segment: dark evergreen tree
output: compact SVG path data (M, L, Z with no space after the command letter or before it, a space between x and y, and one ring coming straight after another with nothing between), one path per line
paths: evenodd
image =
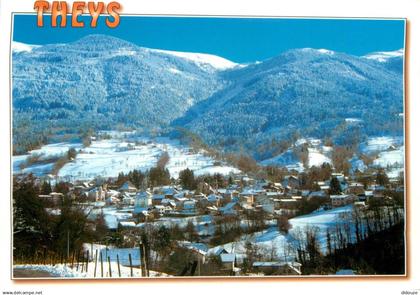
M335 177L334 176L331 180L330 185L330 194L332 195L336 195L341 193L342 192L341 187L339 180Z
M181 171L179 174L179 180L182 187L186 189L193 190L197 188L197 184L194 176L194 172L191 170L187 168L186 169Z

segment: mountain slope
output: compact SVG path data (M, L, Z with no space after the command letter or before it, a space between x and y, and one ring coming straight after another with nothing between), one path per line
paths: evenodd
M331 136L338 142L348 140L348 134L358 136L396 132L402 132L402 120L399 114L403 112L402 75L387 68L386 64L363 58L325 50L307 49L299 49L286 52L279 56L245 68L225 71L222 76L229 82L227 87L191 108L184 117L175 121L174 125L184 125L201 136L210 144L223 146L228 149L241 145L255 154L257 145L268 142L274 138L282 139L287 138L297 131L303 135L321 138Z
M91 35L73 43L36 46L14 43L12 64L13 92L13 140L15 152L21 152L34 147L32 142L45 143L51 134L66 134L88 129L114 129L120 125L149 131L162 128L180 126L200 135L206 143L229 150L238 150L242 148L261 159L275 157L275 148L261 148L275 141L294 138L298 132L302 136L320 138L332 138L336 143L349 144L368 135L401 134L403 129L402 51L392 53L380 52L361 57L348 55L323 49L301 49L291 50L271 59L246 66L236 64L223 58L207 54L176 52L139 47L129 42L112 37L100 35Z
M34 131L50 129L76 129L90 127L99 129L114 128L118 123L127 126L151 128L166 126L174 119L184 114L189 107L206 98L222 87L223 83L216 74L221 58L203 55L198 63L190 58L180 57L173 53L143 48L116 38L99 35L91 35L73 43L38 46L16 46L13 55L13 111L15 143L20 141L17 137L23 135L24 139ZM224 66L236 66L224 59ZM27 128L28 124L33 124L32 128ZM213 65L215 59L219 64Z

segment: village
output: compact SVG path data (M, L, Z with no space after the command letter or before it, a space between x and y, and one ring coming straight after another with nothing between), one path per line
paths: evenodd
M118 260L118 271L121 277L120 267L137 267L141 269L140 276L148 276L150 270L160 274L179 276L190 276L287 275L303 275L302 266L307 260L301 253L308 244L308 228L325 227L324 231L315 233L316 247L320 255L331 254L331 242L327 245L321 236L340 225L354 227L354 207L362 212L372 206L395 206L405 191L400 179L389 179L379 171L362 183L340 173L330 172L327 179L316 181L310 186L316 189L305 189L308 185L302 185L302 177L298 172L285 175L279 183L250 176L244 173L209 176L209 184L201 178L199 183L194 178L194 173L188 168L181 172L178 180L172 179L171 184L148 186L145 180L136 186L123 174L116 178L60 183L56 192L50 184L36 177L34 181L44 192L38 196L50 216L60 217L63 203L71 202L71 206L86 213L89 228L102 234L108 238L83 242L82 251L87 251L87 260L95 262L95 277L112 276L111 263L107 272L96 273L96 265L99 261L98 251L102 260L114 263ZM356 228L356 235L353 228L343 243L355 243L360 241ZM358 272L351 269L337 269L333 274L353 275ZM343 242L337 238L342 233L337 231L334 249L338 250ZM368 237L370 217L366 217L368 230L363 227L361 236ZM311 219L313 216L330 216L321 222ZM189 181L196 181L193 189L187 189ZM300 225L299 218L309 217L306 223ZM302 235L306 236L303 247L298 240ZM161 246L156 239L165 239ZM71 255L67 248L67 260ZM272 234L276 236L264 240ZM179 265L166 266L175 263Z

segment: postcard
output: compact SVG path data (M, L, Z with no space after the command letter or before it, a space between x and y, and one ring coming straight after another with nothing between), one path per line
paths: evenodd
M337 19L157 16L84 15L63 17L60 13L70 8L52 6L51 16L43 13L42 1L38 1L37 14L14 14L11 51L13 182L13 278L115 278L172 277L327 276L406 275L404 91L405 19ZM87 28L75 32L74 23Z

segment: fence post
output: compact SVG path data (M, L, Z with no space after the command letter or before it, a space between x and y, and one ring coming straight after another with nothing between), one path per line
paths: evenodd
M129 258L130 272L131 277L133 277L133 273L132 260L131 253L129 253Z
M139 248L140 255L139 260L141 272L141 276L142 278L145 274L144 263L144 259L142 243L140 243Z
M87 251L86 260L86 272L88 272L89 266L89 250Z
M94 277L96 277L97 264L97 260L98 256L97 258L98 253L98 249L97 248L95 254L95 258L94 273Z
M103 277L103 261L102 250L100 253L101 270L101 277Z
M73 251L72 259L71 266L72 270L74 267L74 262L75 256L75 252Z
M112 277L112 271L111 267L110 256L108 256L107 259L108 259L109 271L109 276Z
M119 260L119 256L117 253L117 264L119 277L121 277L120 265Z
M80 254L80 252L79 250L77 254L76 265L76 271L80 270L79 269Z

